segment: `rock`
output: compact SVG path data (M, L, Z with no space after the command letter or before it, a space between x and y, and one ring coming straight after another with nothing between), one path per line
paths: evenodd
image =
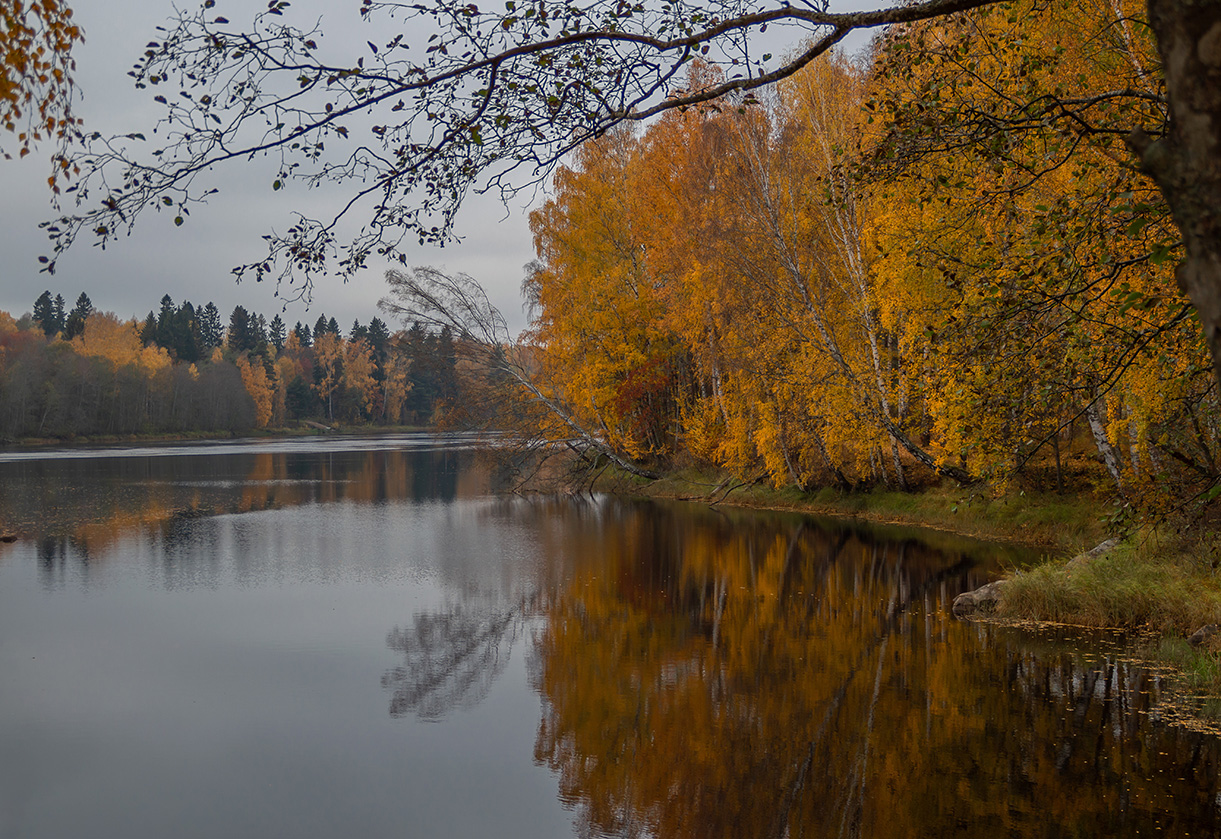
M1214 624L1210 624L1202 627L1188 638L1188 643L1195 647L1202 645L1221 632L1221 626Z
M1113 538L1104 541L1090 550L1076 556L1067 562L1065 566L1065 570L1070 573L1081 569L1092 561L1108 553L1112 550L1120 543L1119 539Z
M11 543L16 542L18 537L12 534L2 534L0 537L0 543Z
M1000 591L1007 581L1002 579L987 584L973 591L961 593L954 600L952 606L952 613L957 617L962 617L983 612L990 612L994 609L999 598Z

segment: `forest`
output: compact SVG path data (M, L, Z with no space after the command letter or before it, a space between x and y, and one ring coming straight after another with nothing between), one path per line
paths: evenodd
M164 301L140 323L63 311L63 302L43 296L30 324L3 323L3 434L10 436L152 429L265 427L304 417L350 422L420 422L463 415L463 405L504 411L463 417L549 444L559 441L650 474L690 463L719 467L747 481L802 488L911 487L944 476L962 484L1061 490L1089 485L1128 499L1212 499L1221 484L1217 379L1189 270L1204 228L1185 230L1154 140L1174 134L1165 63L1146 6L1133 0L1024 0L955 13L933 10L891 24L862 56L830 51L825 39L798 47L775 85L738 84L733 63L707 51L682 58L668 78L686 78L645 120L615 111L589 130L595 139L568 147L531 222L537 256L523 282L531 323L517 340L463 323L464 313L490 324L466 279L437 293L432 268L388 275L398 315L422 325L392 337L378 319L344 337L321 320L310 332L236 310L224 330L217 312ZM177 39L151 45L136 82L160 84L160 66L220 23L185 14ZM113 201L164 201L153 188L132 186ZM491 126L463 141L493 155ZM444 388L428 378L438 366L459 371ZM487 385L511 390L518 399L485 399ZM73 225L94 224L114 208L74 217ZM130 162L101 156L88 172ZM244 61L217 48L210 61ZM496 130L516 131L510 109ZM454 177L480 171L472 157ZM488 32L520 25L512 15ZM259 66L267 85L279 69ZM184 88L206 83L187 72Z
M530 217L538 256L522 286L535 315L529 332L544 392L576 423L637 464L716 464L746 479L804 488L916 485L936 477L1054 490L1085 483L1126 498L1192 498L1215 492L1219 474L1217 385L1198 318L1174 275L1184 244L1161 192L1124 145L1132 126L1168 120L1159 58L1140 3L1022 3L890 28L866 57L820 59L766 90L667 111L643 128L618 127L577 149L554 177L550 199ZM709 89L722 69L696 61L689 65L688 89Z
M225 322L213 302L197 308L187 300L177 305L167 294L142 322L97 310L83 291L69 311L63 297L47 290L34 302L32 312L17 318L0 311L0 439L43 438L108 435L247 432L255 429L284 428L306 419L322 425L428 425L439 422L455 401L460 373L453 339L446 330L428 330L419 324L394 332L379 318L354 323L345 336L336 320L320 314L313 327L298 322L289 329L278 313L271 320L237 305Z

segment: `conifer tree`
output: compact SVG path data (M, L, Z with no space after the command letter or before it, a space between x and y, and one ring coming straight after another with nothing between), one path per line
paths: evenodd
M72 311L68 314L64 330L64 337L69 340L84 332L86 320L95 309L86 293L81 292Z
M269 330L269 338L270 342L278 352L283 351L286 340L285 324L278 313L270 323Z
M34 303L32 315L34 322L40 325L47 337L54 335L58 331L53 310L54 304L49 290L45 290Z
M141 328L140 337L142 343L146 348L157 343L157 326L155 314L150 310L147 315Z
M251 330L251 318L247 310L240 305L235 307L230 317L230 322L226 338L226 344L229 350L240 353L253 349Z
M66 305L62 294L57 294L54 299L53 306L53 315L55 326L55 331L62 332L66 325Z
M200 337L201 349L208 351L221 345L223 341L223 325L220 319L219 312L214 302L210 302L204 307L200 321Z

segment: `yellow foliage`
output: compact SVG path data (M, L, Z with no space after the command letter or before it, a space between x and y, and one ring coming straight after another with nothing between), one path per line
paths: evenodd
M235 363L241 375L242 381L254 404L256 419L256 427L267 427L273 415L277 382L268 376L263 364L257 357L253 362L245 355L240 355Z
M150 376L161 370L168 369L172 362L167 352L161 347L144 347L139 336L139 324L136 320L121 321L111 313L92 312L87 319L83 332L71 340L71 344L80 355L103 358L118 367L134 365Z

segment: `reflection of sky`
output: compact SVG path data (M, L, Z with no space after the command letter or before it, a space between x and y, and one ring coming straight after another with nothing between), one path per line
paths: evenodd
M473 524L446 504L410 506L335 505L192 521L174 541L133 538L117 547L117 562L94 566L69 552L60 585L48 588L33 545L22 542L0 567L0 665L5 675L0 703L0 834L27 837L335 837L571 836L570 817L556 801L553 776L532 761L538 699L529 691L522 655L513 657L483 703L451 719L424 725L390 718L381 677L402 658L385 644L388 631L419 611L443 607L450 585L442 582L454 531ZM502 553L492 539L481 553L484 566L496 564Z

